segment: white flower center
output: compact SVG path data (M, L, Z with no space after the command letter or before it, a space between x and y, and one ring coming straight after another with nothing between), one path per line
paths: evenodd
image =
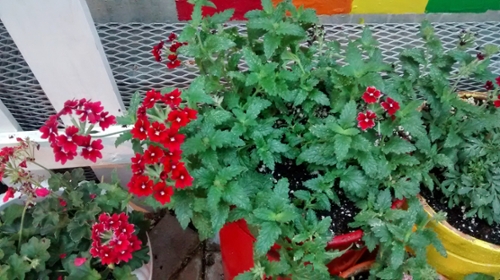
M120 245L122 244L122 243L121 239L120 241L117 242L119 246Z
M181 180L184 180L184 176L182 174L180 177Z
M392 109L393 105L394 104L389 104L389 108L390 106Z
M160 195L164 196L162 195L165 195L165 192L163 191L161 191L160 194Z
M181 120L179 117L177 118L176 119L177 122L181 122Z
M171 142L175 142L175 138L173 137L171 137L170 140Z
M140 129L141 132L144 132L144 128L142 126Z
M92 147L88 147L87 149L89 153L90 152L93 150Z
M159 130L158 132L157 130L155 133L156 136L159 136L160 134Z
M70 136L68 136L67 139L68 141L72 141L72 137Z
M105 254L105 257L108 257L108 254Z
M143 184L141 188L144 189L146 188L145 184Z
M176 165L172 165L172 169L176 169Z
M367 118L365 118L365 122L369 122L369 119Z
M154 151L152 154L151 152L151 157L154 157L155 155Z

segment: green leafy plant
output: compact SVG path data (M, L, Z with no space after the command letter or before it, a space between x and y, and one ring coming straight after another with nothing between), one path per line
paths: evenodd
M174 210L183 228L192 222L203 238L214 234L227 222L243 218L249 223L257 238L255 249L257 266L246 277L304 275L311 273L327 275L325 265L335 253L325 252L325 241L332 238L326 227L332 221L318 219L317 210L330 210L332 204L339 203L338 194L341 190L364 211L383 215L391 206L392 200L414 197L418 192L425 168L418 159L423 157L415 144L428 138L418 109L422 101L402 102L405 96L401 94L401 79L390 65L385 63L370 30L365 28L360 38L349 42L346 47L326 40L313 10L294 7L290 1L284 1L275 6L268 0L262 2L263 10L248 11L246 35L235 26L225 26L225 22L231 18L233 11L228 10L205 17L200 16L202 5L213 6L209 0L190 1L194 6L192 19L179 36L170 35L171 46L167 47L163 41L152 49L157 62L167 57L169 68L179 67L183 56L196 63L200 74L181 95L189 107L198 109L198 117L181 130L186 136L181 152L194 180L192 187L175 191L168 206ZM277 166L289 160L298 165L303 164L309 172L317 172L317 177L303 183L302 189L291 194L279 191L282 197L277 197L276 190L283 189L281 180L273 187L271 174ZM281 246L279 263L265 261L265 255L275 243ZM383 205L363 205L370 194L377 197L380 191L387 197ZM426 244L437 243L433 235L416 235ZM426 268L424 251L417 249L419 264ZM414 206L411 215L425 217L422 209ZM382 266L390 253L389 247L383 247ZM380 240L372 239L371 250L377 245L385 246ZM401 222L397 220L385 219L380 221L389 225ZM395 269L394 275L413 271L409 269ZM408 222L417 219L408 217Z
M117 183L118 179L115 173L111 184L86 182L82 168L63 174L51 174L48 180L48 188L41 180L25 170L27 161L36 164L34 153L37 144L29 140L18 139L19 145L12 148L8 147L0 149L0 162L6 166L3 170L5 176L12 180L19 188L10 187L7 193L3 194L3 201L9 203L3 205L0 214L0 279L135 279L131 272L149 261L146 231L150 227L142 213L127 210L127 206L132 196ZM16 198L12 198L15 192L21 195Z
M474 47L472 33L463 31L455 49L445 51L440 40L436 37L432 28L428 23L423 23L421 33L425 43L425 49L412 49L403 51L401 57L403 72L400 82L406 85L406 95L416 98L418 93L427 101L422 110L422 119L429 137L417 142L417 149L426 156L420 159L425 167L424 183L431 189L435 187L447 197L449 207L462 206L467 208L467 216L477 216L491 224L500 222L500 188L497 182L499 172L498 167L500 158L498 152L500 124L498 120L500 103L498 96L498 87L492 81L495 77L488 69L491 56L498 52L498 46L487 45L477 50L475 57L470 49ZM475 79L485 83L485 93L457 93L460 81L465 79ZM455 79L453 85L447 80ZM458 68L458 72L453 72L454 67Z

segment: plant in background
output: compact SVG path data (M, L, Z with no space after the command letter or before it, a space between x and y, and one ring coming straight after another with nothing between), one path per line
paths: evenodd
M426 168L424 175L424 181L431 190L435 187L448 198L448 207L458 206L467 208L466 216L477 216L491 224L500 222L500 186L496 183L499 173L498 165L500 164L499 143L500 124L498 120L500 116L498 96L499 77L495 86L492 81L496 78L488 69L491 56L498 52L498 47L490 45L475 49L476 55L469 50L473 47L473 35L469 32L463 31L455 49L445 51L429 23L423 23L421 33L425 41L426 49L412 49L403 51L401 55L404 75L399 79L401 86L400 90L415 99L417 92L427 101L422 111L423 119L428 137L417 142L417 149L426 156L421 159ZM468 78L478 79L484 83L487 93L457 93L460 82ZM449 79L455 79L454 85L449 83ZM453 73L454 65L459 69Z
M19 199L3 207L0 217L0 279L100 279L104 278L121 279L132 277L131 272L149 261L145 232L148 228L148 224L141 213L133 212L126 214L128 203L132 195L127 193L117 182L116 173L113 177L113 184L85 182L82 169L75 169L71 173L59 174L52 174L48 181L48 188L42 184L41 179L35 178L25 169L29 163L36 164L34 153L35 143L29 140L18 139L19 145L13 148L3 148L1 152L4 175L19 188L14 190L12 186L4 196L4 202L11 198L14 192L21 194ZM100 216L100 222L105 223L109 213L114 213L107 222L117 226L109 228L94 226ZM107 245L122 251L112 251L113 262L105 262ZM109 235L109 229L119 230L120 234ZM97 254L96 249L101 250L103 254ZM127 248L119 247L124 244L128 244ZM97 256L101 259L92 259Z

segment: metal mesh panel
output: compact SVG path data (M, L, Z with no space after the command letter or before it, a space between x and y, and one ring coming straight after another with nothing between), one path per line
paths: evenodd
M0 21L0 99L9 110L24 131L38 130L44 123L48 116L56 113L53 107L41 88L37 80L24 59L10 36L2 23Z
M186 87L196 76L196 69L184 67L173 70L167 70L164 64L155 62L151 54L152 46L165 39L171 32L180 33L185 24L181 23L171 24L155 23L151 24L137 23L107 23L96 25L114 76L121 94L127 106L132 95L137 90L143 92L151 88L159 88L167 86ZM19 123L24 130L36 130L41 126L48 116L55 113L53 108L4 26L0 22L0 98ZM380 24L370 24L374 35L380 43L383 54L387 62L396 61L398 53L403 49L423 45L418 33L419 23L382 23ZM484 22L462 23L434 23L437 35L443 40L445 48L452 48L457 41L457 36L463 28L477 33L477 41L478 47L487 43L500 45L500 22ZM336 40L345 44L348 38L358 38L362 31L362 26L355 24L325 24L326 36L328 40ZM482 85L465 81L460 84L460 90L480 90ZM491 68L496 74L500 74L500 56L494 56L492 60ZM244 32L244 25L239 25L241 31Z

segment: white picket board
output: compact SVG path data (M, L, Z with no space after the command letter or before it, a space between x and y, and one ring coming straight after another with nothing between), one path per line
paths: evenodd
M115 115L119 115L124 106L87 5L85 0L0 0L0 18L55 109L59 112L66 100L76 98L84 98L101 101L106 110ZM69 123L69 119L62 119L64 121Z
M5 133L21 131L22 130L18 123L9 111L5 106L1 100L0 101L0 133Z
M103 158L94 163L79 156L63 165L56 161L51 147L47 140L40 138L41 133L37 131L29 131L31 132L0 133L0 148L7 146L13 146L17 145L16 137L24 138L28 137L32 140L40 144L39 150L35 151L35 156L36 162L48 169L73 168L86 166L90 166L97 170L102 167L106 167L109 171L113 168L128 168L127 165L130 165L130 160L134 155L132 148L130 143L125 143L116 148L114 144L119 134L116 134L102 138L102 143L105 148L101 151ZM96 135L107 135L116 132L128 130L120 126L113 126L106 130L106 132L97 133ZM42 168L29 162L28 167L29 170L42 170ZM99 176L104 174L99 171Z

